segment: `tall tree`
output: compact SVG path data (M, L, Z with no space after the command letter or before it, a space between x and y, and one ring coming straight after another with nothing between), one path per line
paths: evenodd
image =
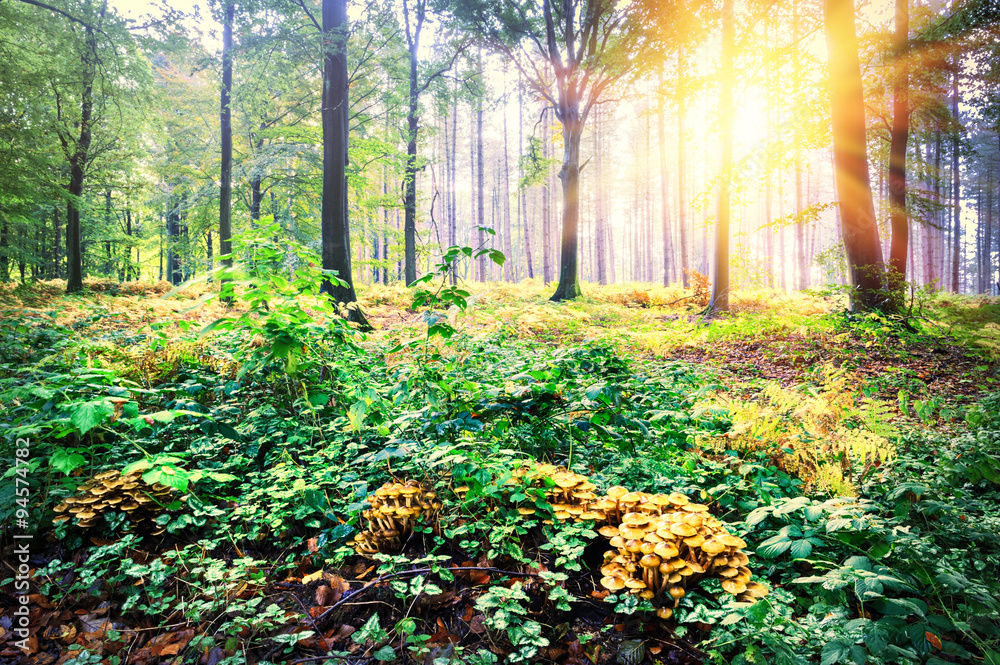
M734 113L733 106L734 64L736 45L734 0L724 0L722 11L722 56L720 66L720 126L722 150L721 161L721 174L719 188L717 213L715 259L713 286L709 308L711 313L729 310L729 294L730 288L729 265L730 241L729 235L731 178L733 165L733 133Z
M893 114L890 138L889 165L889 195L891 238L889 268L890 286L894 291L906 276L907 250L909 231L909 220L906 207L906 156L909 131L909 106L908 95L909 79L907 45L909 37L909 0L895 0L895 24L894 49L895 70L893 74Z
M865 114L853 0L824 0L826 33L828 46L831 89L831 108L837 193L841 215L842 232L852 284L856 290L851 304L864 310L885 306L883 257L876 224L867 157Z
M438 78L447 72L464 48L458 47L448 63L438 68L421 81L419 75L419 64L420 42L427 15L427 0L402 0L406 42L409 55L409 62L407 128L407 153L404 175L404 278L407 285L411 284L417 277L416 262L416 231L418 152L419 113L420 95Z
M221 163L219 209L219 234L220 252L223 256L223 266L232 267L231 248L231 218L232 170L233 150L231 97L233 73L233 25L235 13L235 1L226 0L224 4L222 67L222 82L220 106Z
M370 327L362 312L356 305L357 298L352 280L350 236L348 213L348 186L346 172L348 157L349 109L347 55L348 26L346 0L322 0L322 19L324 55L322 104L323 154L323 183L321 221L323 270L336 271L338 280L325 280L321 290L338 303L348 304L348 318L366 328Z
M580 143L584 126L592 109L609 87L624 78L640 75L648 61L645 57L649 43L638 3L613 0L544 0L539 4L532 0L460 0L452 5L455 15L465 22L493 48L515 63L527 81L554 110L563 130L563 156L560 174L563 190L563 219L559 259L559 282L551 300L558 301L579 297L578 251ZM546 77L538 64L539 57L552 68L553 77Z

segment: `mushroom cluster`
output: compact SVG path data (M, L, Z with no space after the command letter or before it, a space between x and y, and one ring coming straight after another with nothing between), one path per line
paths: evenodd
M672 615L672 608L666 605L667 598L672 599L674 608L692 583L707 575L720 576L724 591L736 595L740 601L752 602L768 594L767 588L751 580L751 571L747 568L748 556L741 550L747 546L743 540L728 533L721 522L708 513L708 506L691 502L684 494L674 493L668 495L633 492L619 486L609 489L608 494L594 504L619 526L607 525L599 528L599 533L609 539L612 549L605 552L601 583L606 589L615 592L626 589L631 593L656 602L660 606L657 615L666 620Z
M511 483L523 482L529 486L542 489L546 501L551 504L556 518L561 521L604 521L607 516L602 512L594 510L592 503L597 500L596 487L587 477L570 471L563 467L550 464L537 464L518 468L513 471ZM535 509L530 507L517 509L523 515L535 514Z
M368 529L359 533L348 544L353 547L358 554L369 557L377 552L389 553L399 551L412 533L414 524L419 521L429 525L434 523L443 505L433 491L428 491L416 481L410 479L404 483L386 483L367 498L370 508L362 513L368 524Z
M160 483L149 484L141 478L141 470L122 475L117 469L100 473L78 487L78 493L66 499L54 507L56 514L52 522L59 523L76 517L79 528L90 528L97 525L103 513L118 510L125 512L134 525L151 527L153 536L164 532L165 528L155 523L156 517L166 510L165 506L173 500L173 489Z

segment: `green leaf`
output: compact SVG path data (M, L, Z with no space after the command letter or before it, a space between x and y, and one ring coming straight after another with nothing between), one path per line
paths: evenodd
M104 399L78 403L70 406L70 421L79 431L82 436L110 418L114 414L114 409L113 405Z
M68 476L76 469L82 466L86 463L86 458L81 454L65 448L59 448L51 455L50 464L52 467Z
M790 547L790 552L793 558L806 558L811 554L813 547L812 543L805 539L792 541Z
M385 662L396 660L396 653L392 646L384 646L374 654L374 659Z
M785 534L778 534L768 539L758 546L756 553L765 558L776 558L782 554L790 548L791 542Z
M852 645L844 639L835 639L826 644L823 648L821 654L821 665L835 665L841 662L850 655Z

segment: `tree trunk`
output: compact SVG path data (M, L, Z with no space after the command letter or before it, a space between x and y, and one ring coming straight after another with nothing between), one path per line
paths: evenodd
M225 21L223 26L222 83L220 106L221 156L219 232L220 253L223 257L222 264L228 268L232 266L231 249L231 218L232 135L231 95L233 70L232 36L235 8L234 0L227 0L225 6Z
M572 90L566 93L567 100L561 102L559 118L563 128L564 148L563 162L560 174L563 191L563 219L560 249L560 275L556 290L549 300L555 302L575 298L581 295L578 277L578 251L579 189L579 160L582 123L579 117L579 100L572 96Z
M347 0L323 0L322 11L325 50L322 105L323 149L323 192L321 218L323 270L335 271L339 281L324 280L321 290L337 303L349 305L357 301L352 275L346 168L348 161L349 107L347 57L348 24L347 17ZM359 324L365 329L372 328L357 305L348 307L348 319Z
M866 130L863 94L857 43L853 0L824 0L831 83L831 108L837 192L840 206L844 242L853 285L857 291L852 304L863 309L871 309L884 305L884 266L874 212L866 149Z
M659 155L661 202L661 228L663 247L663 284L668 286L675 277L675 273L673 239L670 224L668 189L667 161L665 127L665 101L662 88L664 77L662 64L659 71L659 84L658 99L659 103L658 122Z
M889 165L889 195L891 239L888 273L890 290L895 293L900 289L905 278L909 223L906 207L906 157L909 127L908 91L909 81L906 46L908 41L909 25L908 0L896 0L895 13L895 68L893 86L893 116L890 140Z
M83 289L80 213L84 179L84 168L90 157L89 153L92 140L93 87L95 64L90 57L96 48L96 40L91 27L86 27L87 47L83 55L85 81L81 98L81 119L79 125L79 137L69 164L70 168L70 179L68 187L69 198L67 202L67 293L77 292Z
M685 63L682 49L678 49L677 78L677 101L678 105L677 118L678 142L678 162L677 166L678 180L677 198L678 202L678 220L681 262L681 276L683 287L688 289L690 267L688 250L687 229L687 219L685 187L685 113L686 109L684 81Z
M735 42L735 19L734 0L724 0L722 11L722 54L720 66L720 98L721 170L717 217L713 289L709 306L709 313L729 311L729 295L730 287L729 264L730 189L732 166L734 114L733 109L733 101Z
M608 284L605 224L603 194L603 156L601 112L595 109L593 124L594 182L595 254L597 281L603 285Z
M518 133L518 158L519 174L518 199L518 221L523 225L524 243L527 270L526 274L529 279L533 279L534 275L533 254L533 234L527 207L526 191L522 184L524 173L521 167L523 155L523 112L524 108L523 89L523 82L519 71L518 86L518 108L519 112Z
M483 111L482 88L477 92L476 107L476 153L477 195L476 204L478 225L485 228L485 187L483 141ZM479 281L483 282L487 281L486 269L487 267L485 255L478 258ZM481 86L485 85L483 78L482 57L480 49L478 56L478 80ZM485 231L478 230L478 248L484 247L486 240Z
M511 220L509 174L508 139L508 132L506 106L501 110L503 118L502 124L503 140L503 166L502 183L504 236L503 245L506 258L503 267L504 280L508 282L514 282L514 274L513 269L516 263L512 248L513 241ZM505 64L503 72L503 78L504 100L507 96L507 69Z
M404 172L404 210L405 214L404 227L404 269L406 286L417 279L416 264L416 197L418 118L419 101L418 80L418 61L419 43L424 17L424 0L417 0L415 8L414 26L411 33L408 12L408 2L404 0L403 7L406 14L406 29L409 53L409 86L407 122L407 156Z
M955 128L952 140L952 174L953 220L953 246L951 287L954 293L959 293L960 289L959 269L960 263L961 233L961 218L960 159L960 143L961 125L959 113L959 80L961 63L957 54L954 58L954 70L952 84L952 113L954 120Z
M550 178L546 175L542 191L542 218L543 252L543 279L546 284L552 282L552 269L551 262L552 250L550 184ZM543 158L547 165L550 155L548 116L548 109L542 111L542 128Z

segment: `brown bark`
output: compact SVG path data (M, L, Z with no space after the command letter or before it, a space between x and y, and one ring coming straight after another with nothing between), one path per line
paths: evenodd
M866 129L853 0L824 0L831 81L831 108L837 192L840 206L844 242L852 283L856 290L852 304L863 309L871 309L885 305L883 259L875 219L866 148Z

